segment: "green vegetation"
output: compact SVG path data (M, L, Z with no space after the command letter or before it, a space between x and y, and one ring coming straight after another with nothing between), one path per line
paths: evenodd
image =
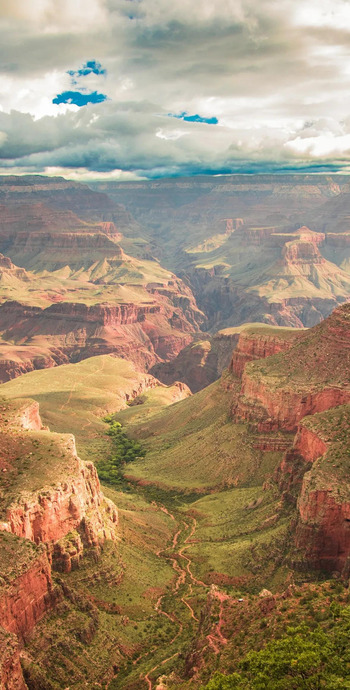
M285 636L280 639L269 642L263 650L250 652L237 665L237 672L226 676L218 672L202 690L320 690L324 688L328 690L343 690L350 687L349 643L350 621L350 606L341 610L339 605L333 604L332 612L337 619L332 627L326 633L319 625L313 630L306 625L288 628Z
M147 451L147 459L136 460L127 475L138 481L145 481L183 493L197 491L201 493L219 489L258 484L265 475L265 465L268 464L272 469L281 455L274 453L264 454L256 451L253 447L244 425L233 423L229 416L229 410L233 392L224 390L218 381L191 397L155 413L144 420L130 418L128 432L130 436L142 442ZM126 413L122 412L117 419L124 420Z
M106 433L112 440L112 455L107 459L99 461L97 465L98 475L101 480L113 485L120 485L123 480L122 469L126 463L132 462L145 456L146 452L142 445L138 442L129 438L123 429L121 424L114 419L112 415L108 415L103 421L109 424L109 428Z

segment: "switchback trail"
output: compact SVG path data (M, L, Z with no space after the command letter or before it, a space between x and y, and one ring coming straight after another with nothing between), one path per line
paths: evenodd
M164 507L152 501L152 505L169 516L177 526L170 545L158 551L156 555L169 561L174 571L175 576L171 588L174 605L181 603L184 608L190 612L190 617L195 623L199 623L199 618L187 597L194 597L194 587L197 594L202 593L208 594L208 584L195 577L192 571L192 558L185 552L190 548L197 528L197 520L192 517L176 516ZM220 646L227 642L221 631L222 623L222 605L227 596L212 587L211 595L220 601L219 621L212 634L207 636L209 644L216 654L220 653ZM155 609L159 615L163 615L177 627L176 633L167 645L167 648L173 646L175 642L181 635L184 629L184 624L175 613L165 610L162 605L166 595L162 594L158 599L155 605ZM154 690L154 681L151 677L158 671L160 672L165 664L178 656L181 652L177 651L158 662L145 674L140 674L140 678L145 682L148 690ZM152 652L156 652L162 647L158 646ZM149 652L137 660L148 656Z

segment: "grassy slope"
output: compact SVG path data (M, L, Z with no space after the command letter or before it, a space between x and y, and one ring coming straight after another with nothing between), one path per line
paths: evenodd
M251 441L244 426L233 424L228 415L231 394L223 389L219 380L191 397L169 408L155 414L143 423L129 421L128 431L134 437L143 441L147 450L147 457L134 463L128 472L133 478L161 485L181 492L192 491L208 492L218 488L247 485L251 482L260 483L259 468L262 462L268 463L270 458L272 465L276 460L275 454L263 454L251 448ZM117 416L123 424L125 411Z
M109 452L110 443L105 434L107 426L102 420L103 416L126 407L126 393L131 397L147 376L136 371L134 365L126 360L106 355L85 359L81 362L48 369L31 372L0 386L0 393L7 398L32 398L38 401L40 406L40 414L44 424L48 425L51 430L69 432L75 435L78 453L84 459L97 460L101 453ZM147 393L151 406L170 404L178 389L162 387Z
M275 588L280 586L284 571L280 566L288 534L290 515L282 510L278 495L272 485L263 486L281 459L281 454L276 452L261 452L255 449L245 426L233 424L228 415L231 393L224 390L219 381L199 393L160 412L156 412L144 421L132 418L129 410L120 412L116 418L123 423L128 422L127 429L130 435L142 441L148 451L145 458L127 466L126 474L134 481L138 481L148 495L179 511L179 515L191 516L197 520L196 532L187 553L192 557L195 575L206 582L220 582L221 575L241 579L241 584L254 589L264 582ZM270 550L271 558L267 565L265 556L266 550ZM205 494L194 501L196 493ZM187 503L182 502L188 493Z
M25 405L18 401L10 402L2 399L0 404L0 517L6 520L6 508L20 496L26 495L27 492L34 492L49 486L54 486L67 477L75 474L78 469L77 461L71 447L71 436L45 431L26 431L18 423L17 417ZM31 402L26 400L27 405Z

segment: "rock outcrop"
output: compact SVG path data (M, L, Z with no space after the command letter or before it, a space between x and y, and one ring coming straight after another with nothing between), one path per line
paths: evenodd
M315 416L306 418L301 424L290 455L300 459L305 463L300 494L297 502L299 515L296 533L296 544L303 557L296 563L297 567L321 570L328 572L338 571L348 578L350 571L350 495L348 482L349 460L350 405L344 405Z
M111 353L132 361L142 370L148 369L158 361L174 358L193 338L193 333L196 329L195 322L196 314L191 304L186 313L181 309L173 306L170 300L150 298L148 303L135 304L131 303L89 305L65 302L54 304L44 309L37 307L28 307L16 302L5 302L0 307L0 328L5 342L3 346L4 358L1 364L2 380L8 380L17 374L36 368L44 368L69 361L77 361L92 356ZM21 343L20 347L8 346L8 342ZM24 344L28 342L28 351L24 350Z
M0 687L6 690L27 690L27 686L24 680L20 660L20 649L18 640L16 636L5 631L4 629L0 628Z
M241 334L231 368L242 380L239 393L232 387L234 419L247 422L256 435L254 445L263 450L273 450L274 438L281 451L287 438L284 432L296 432L293 444L287 449L279 466L274 473L285 503L297 503L298 515L294 564L295 568L342 572L347 576L350 572L350 494L348 490L350 414L350 304L337 308L327 320L307 331L295 332L286 344L277 343L279 353L262 359L244 363L244 359L267 355L274 346L265 337L259 341L259 330Z
M66 572L78 566L85 548L93 547L97 553L105 540L116 540L118 517L116 506L102 495L95 466L90 462L83 462L76 454L74 436L66 434L54 434L42 427L38 403L34 401L19 400L10 402L2 401L0 408L0 488L1 498L0 547L1 553L0 576L0 652L2 660L2 687L22 690L26 687L20 668L16 638L8 634L15 634L21 642L25 640L36 624L54 604L60 593L53 585L52 568Z
M237 346L233 353L230 365L230 370L241 379L246 363L268 357L281 352L287 351L300 336L304 332L300 329L286 329L281 327L263 326L259 327L258 325L248 327L240 333Z
M292 345L283 352L263 360L248 363L244 368L240 395L233 402L232 414L235 418L248 422L260 432L266 432L278 430L295 431L300 420L307 415L314 414L345 403L350 400L349 360L350 356L350 304L337 308L330 317L321 324L297 336Z
M151 373L168 386L178 379L184 381L194 393L209 385L220 377L223 371L227 368L241 378L244 367L247 362L266 357L281 351L287 350L302 331L302 329L287 329L269 326L259 326L259 324L243 324L242 326L227 328L205 339L195 340L189 345L181 350L176 358L171 361L157 364L152 368Z
M13 539L8 535L0 535L2 557L9 558L12 554L13 563L7 566L8 573L3 571L4 566L2 562L1 574L2 580L0 591L0 614L1 626L7 631L16 634L22 641L28 635L35 625L49 609L53 601L51 567L46 548L34 549L25 542Z
M77 456L74 437L69 434L53 434L45 430L41 431L42 426L39 414L38 403L31 401L21 401L10 403L4 403L0 413L3 423L1 438L6 466L6 501L3 496L3 512L0 529L36 543L52 544L66 536L71 531L78 529L85 544L97 546L105 540L115 538L117 519L117 512L114 505L102 496L96 469L92 462L84 462ZM30 466L27 482L23 482L18 472L19 457L11 459L5 448L12 445L14 433L16 437L16 446L25 449L25 458L30 456ZM28 432L24 435L22 429ZM57 462L57 456L62 460ZM15 493L15 499L10 499ZM35 476L31 478L31 471Z

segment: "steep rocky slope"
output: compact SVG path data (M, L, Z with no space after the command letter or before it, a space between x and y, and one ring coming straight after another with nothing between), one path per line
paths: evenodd
M52 543L59 540L73 530L80 529L82 538L88 544L98 546L100 540L113 537L117 515L113 505L104 500L101 493L96 471L92 463L84 463L76 454L74 436L66 434L55 434L42 428L37 402L24 400L2 401L0 412L1 416L1 516L0 529L37 543Z
M243 372L241 393L233 406L233 414L236 418L250 422L260 431L270 431L280 429L295 431L298 422L305 416L326 410L337 405L343 404L350 400L349 360L350 356L350 305L346 304L336 309L328 319L298 337L296 342L286 351L264 360L247 364Z
M304 329L287 329L282 327L270 326L260 326L256 324L247 324L245 328L241 328L236 349L233 353L230 363L230 370L241 379L246 363L268 357L278 353L286 351L291 348L300 337L305 333Z
M286 349L291 345L295 337L302 332L302 329L287 329L282 327L268 326L247 323L240 326L223 329L212 335L208 334L207 339L194 338L193 342L181 350L177 357L169 362L164 362L157 364L151 369L151 373L168 386L178 380L184 381L194 393L209 385L220 377L223 371L229 367L240 377L246 362L265 357Z
M248 421L252 429L261 434L284 430L297 432L292 446L287 450L275 475L286 502L294 502L295 491L300 492L297 503L299 517L296 532L297 552L293 558L295 567L348 574L350 552L348 476L349 466L349 407L350 397L350 305L345 305L335 310L323 323L308 331L304 331L276 345L280 353L270 357L271 351L266 351L266 335L262 338L260 353L264 360L251 361L259 350L261 336L253 330L241 334L237 349L233 354L232 369L243 378L240 393L236 393L232 411L234 419ZM273 436L266 443L273 447ZM244 363L245 352L248 356Z
M225 329L205 339L195 338L193 342L181 350L176 358L171 361L158 364L152 368L151 373L168 386L178 380L183 381L193 393L197 392L217 380L230 363L233 350L237 343L242 330L249 328L249 324L238 327Z
M299 566L311 569L321 569L327 572L338 571L348 578L350 571L350 494L348 481L350 462L349 440L350 436L350 405L344 405L306 418L302 421L292 452L304 460L308 471L304 474L298 504L299 517L296 535L297 546L302 554L302 560Z
M85 463L76 455L74 436L54 434L42 428L37 402L28 400L15 400L10 402L2 399L0 406L0 486L1 498L0 547L1 553L0 586L1 653L3 658L2 679L4 688L26 688L20 669L17 646L14 637L8 637L5 633L15 633L23 643L38 622L62 594L52 583L52 567L68 572L78 565L85 548L93 547L97 554L105 540L116 540L118 516L115 505L102 495L96 471L92 463Z

